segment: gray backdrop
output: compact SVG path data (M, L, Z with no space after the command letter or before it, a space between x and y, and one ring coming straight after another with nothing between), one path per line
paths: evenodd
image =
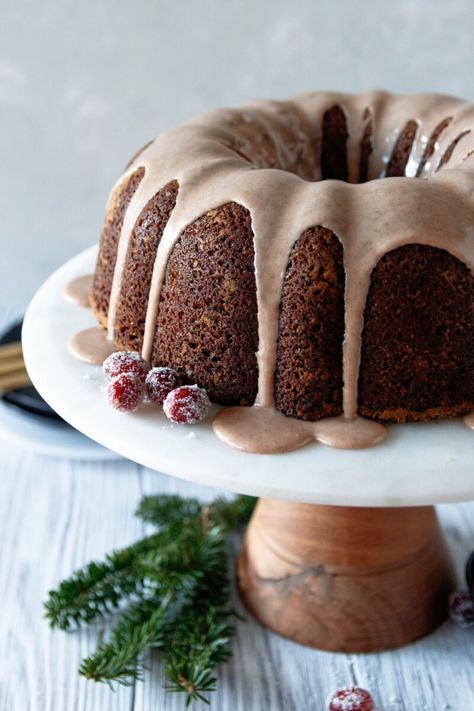
M133 151L163 129L207 109L262 97L281 98L301 91L322 88L355 91L381 87L396 91L438 90L474 99L474 0L243 0L134 0L0 0L0 236L2 245L0 291L1 304L23 307L43 279L59 264L98 239L107 194Z

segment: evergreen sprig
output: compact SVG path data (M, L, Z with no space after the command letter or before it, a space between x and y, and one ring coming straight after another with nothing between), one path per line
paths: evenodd
M164 631L163 622L166 612L166 605L164 601L151 597L147 599L142 599L130 607L116 626L112 630L109 641L99 645L94 653L82 661L79 672L88 679L105 682L110 685L114 681L126 686L132 684L134 680L142 677L143 667L137 659L148 649L160 647L164 641Z
M236 630L229 620L236 614L229 607L229 583L227 553L227 534L248 522L256 502L255 498L240 496L232 500L219 498L206 505L195 499L186 499L176 496L158 495L143 497L137 512L140 519L156 528L156 532L132 545L108 555L104 562L92 562L61 583L56 591L50 591L44 612L52 627L67 630L122 608L122 616L110 633L108 640L98 645L94 653L82 661L79 671L82 675L97 682L131 684L143 675L143 657L147 650L161 648L165 658L165 674L168 691L184 692L187 705L194 700L208 701L203 695L216 687L215 667L230 657L230 642Z
M166 688L174 692L186 692L188 705L192 700L207 700L201 695L205 692L215 691L216 679L212 671L217 665L227 660L230 655L229 644L236 630L228 621L229 613L223 612L219 605L209 601L196 609L191 602L182 609L179 619L168 637L169 651L166 662L165 675L169 682Z
M45 616L49 619L52 626L69 631L72 627L91 622L95 619L118 608L122 599L140 591L144 582L136 573L135 561L159 545L159 534L154 534L139 541L133 545L107 555L104 562L92 562L61 583L57 591L50 591L48 600L45 604L46 611Z

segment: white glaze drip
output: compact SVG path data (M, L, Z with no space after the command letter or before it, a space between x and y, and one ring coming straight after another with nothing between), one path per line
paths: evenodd
M68 347L71 353L78 359L84 362L95 365L101 365L108 356L116 350L112 341L108 339L105 330L98 326L85 329L80 331L73 336L68 343Z
M68 301L84 308L90 308L90 297L93 280L93 274L78 277L67 284L64 289L64 298Z

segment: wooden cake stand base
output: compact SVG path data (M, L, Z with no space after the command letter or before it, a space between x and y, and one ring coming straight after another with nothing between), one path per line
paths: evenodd
M406 644L434 630L446 618L448 595L455 587L455 578L439 527L434 506L403 508L353 508L295 503L269 499L260 499L247 531L238 563L238 583L241 595L247 607L260 622L281 635L308 646L330 651L367 652L393 648Z

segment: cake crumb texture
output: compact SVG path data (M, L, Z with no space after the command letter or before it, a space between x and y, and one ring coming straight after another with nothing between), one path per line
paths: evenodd
M237 203L228 203L198 219L187 228L177 242L170 256L161 293L152 365L173 367L185 382L196 383L207 391L211 400L221 404L253 405L257 391L257 366L258 334L256 288L254 270L254 243L249 211Z
M381 420L403 422L409 420L421 421L435 418L457 416L469 411L474 406L474 278L467 266L447 251L426 245L412 244L397 248L382 257L373 272L365 311L359 382L359 414Z

